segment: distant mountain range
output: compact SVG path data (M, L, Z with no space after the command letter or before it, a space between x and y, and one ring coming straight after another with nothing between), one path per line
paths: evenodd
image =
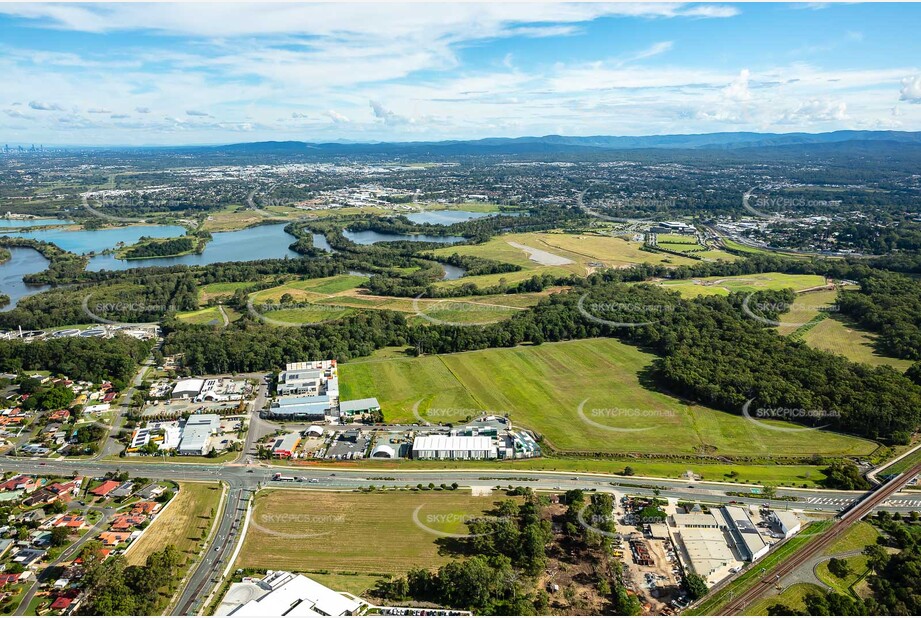
M870 146L874 142L884 142L887 146L904 145L911 147L921 147L921 132L883 131L838 131L826 133L789 133L785 134L742 132L676 135L640 136L592 136L584 137L551 135L538 137L498 138L420 142L395 142L355 143L341 142L317 143L294 141L242 143L211 147L206 149L232 154L318 155L325 154L413 154L428 153L444 155L569 153L655 149L690 150L728 150L788 147L806 147L815 145Z

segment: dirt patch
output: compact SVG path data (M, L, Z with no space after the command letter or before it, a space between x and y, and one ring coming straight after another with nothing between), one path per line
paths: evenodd
M539 249L534 248L529 246L514 242L508 242L508 244L518 249L525 251L528 255L529 259L544 266L560 266L573 263L573 260Z

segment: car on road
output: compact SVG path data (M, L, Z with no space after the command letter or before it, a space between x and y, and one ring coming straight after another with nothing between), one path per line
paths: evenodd
M249 470L248 468L247 473L254 473L254 470L250 469Z
M310 483L319 483L319 479L315 478L309 480Z

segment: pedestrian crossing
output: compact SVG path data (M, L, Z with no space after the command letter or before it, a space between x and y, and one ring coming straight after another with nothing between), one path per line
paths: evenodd
M856 503L856 500L847 498L815 497L808 497L805 502L807 504L830 506L836 506L843 509ZM889 499L882 504L882 506L891 507L900 507L917 508L921 509L921 499Z
M855 504L856 500L848 498L815 497L811 497L806 500L807 504L825 505L845 507Z

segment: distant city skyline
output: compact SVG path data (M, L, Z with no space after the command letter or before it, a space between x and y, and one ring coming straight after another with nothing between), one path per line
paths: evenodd
M7 85L0 94L0 143L59 145L177 145L279 140L324 141L409 141L540 135L646 135L748 131L786 133L841 130L921 130L921 46L916 35L921 12L918 5L813 3L797 4L646 3L642 4L165 4L36 4L0 4L0 65Z

